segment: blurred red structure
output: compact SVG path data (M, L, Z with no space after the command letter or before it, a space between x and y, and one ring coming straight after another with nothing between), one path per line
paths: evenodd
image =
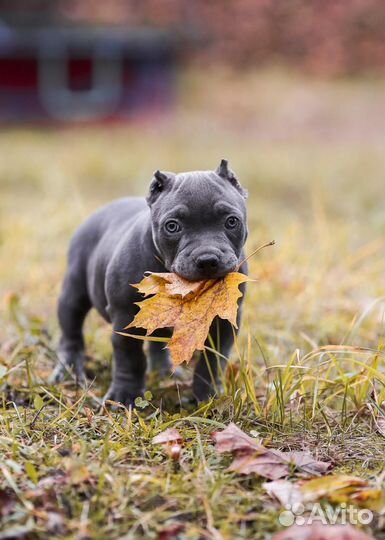
M0 31L0 122L31 121L87 121L131 118L133 115L153 112L166 106L172 99L174 46L170 37L163 31L128 31L124 29L60 28L37 28L19 29L2 27Z
M176 49L184 64L193 63L206 71L219 64L242 70L274 64L297 69L319 76L385 75L385 0L140 0L111 0L104 2L97 0L0 0L0 120L17 120L51 118L62 120L86 120L102 118L126 118L135 113L164 105L172 96L172 64Z

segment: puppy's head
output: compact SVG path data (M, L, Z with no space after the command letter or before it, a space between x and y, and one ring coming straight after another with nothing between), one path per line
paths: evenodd
M151 210L154 243L167 269L191 281L219 278L234 270L239 262L242 248L247 236L245 199L247 195L233 172L229 168L226 160L222 160L216 171L206 171L190 172L178 174L156 171L150 186L150 191L147 201Z

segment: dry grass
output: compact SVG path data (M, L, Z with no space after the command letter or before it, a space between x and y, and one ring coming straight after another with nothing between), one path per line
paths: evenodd
M226 539L267 538L276 530L279 507L264 495L259 479L238 477L226 471L227 457L215 455L209 433L233 420L246 430L259 432L267 444L279 448L310 449L317 457L332 461L336 469L368 477L383 473L384 439L375 430L375 404L385 400L384 340L385 216L385 155L382 82L358 81L331 83L302 80L271 73L235 81L228 73L205 81L190 74L180 82L188 90L175 112L167 117L125 127L110 126L54 131L14 129L0 133L0 280L4 316L0 326L0 468L0 509L6 530L19 528L19 533L0 533L0 538L156 538L177 538L165 535L172 525L180 527L180 539ZM90 375L96 377L88 396L68 383L55 389L46 385L46 377L52 365L58 333L54 308L65 263L65 252L71 232L92 209L116 196L145 193L151 172L157 168L184 170L214 167L221 157L228 157L249 192L250 253L257 245L274 238L278 243L251 260L251 274L260 280L248 288L244 323L232 360L241 366L237 375L226 379L226 396L194 412L182 406L175 385L169 381L149 381L151 407L127 416L98 411L90 394L101 396L108 383L111 355L108 328L94 314L86 324ZM152 437L171 423L179 428L187 441L180 464L174 464L150 443ZM376 535L381 539L379 520Z

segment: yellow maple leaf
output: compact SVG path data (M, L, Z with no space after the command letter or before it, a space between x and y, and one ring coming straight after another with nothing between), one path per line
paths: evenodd
M168 344L170 350L172 362L176 366L191 359L195 350L203 350L204 346L212 321L216 317L229 320L233 326L237 328L236 319L238 304L238 300L242 295L238 285L250 280L245 274L233 272L220 279L194 282L190 282L173 273L150 273L138 284L133 285L145 296L154 295L136 304L141 308L134 319L126 328L138 327L146 330L147 336L157 329L170 327L174 328L173 334Z

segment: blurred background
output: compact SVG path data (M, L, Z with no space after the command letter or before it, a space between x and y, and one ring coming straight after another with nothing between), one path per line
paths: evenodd
M249 297L246 320L277 357L306 342L326 343L342 337L355 315L384 293L385 160L385 2L379 0L111 0L0 0L0 285L8 324L1 325L0 334L8 341L15 329L37 319L56 335L55 305L64 269L67 246L72 232L91 211L115 197L145 194L153 171L158 168L177 171L214 168L226 157L249 192L249 251L274 238L278 244L253 259L250 271L261 280ZM88 338L91 346L105 330L92 321ZM376 339L378 328L371 326L364 339Z
M385 42L385 6L381 0L291 0L287 2L276 0L207 1L167 0L112 0L107 3L88 0L0 0L0 117L3 122L44 121L124 120L139 114L151 114L178 99L173 74L182 75L188 66L199 66L199 72L209 77L220 68L235 69L241 74L272 65L290 67L315 76L380 75L384 73Z

